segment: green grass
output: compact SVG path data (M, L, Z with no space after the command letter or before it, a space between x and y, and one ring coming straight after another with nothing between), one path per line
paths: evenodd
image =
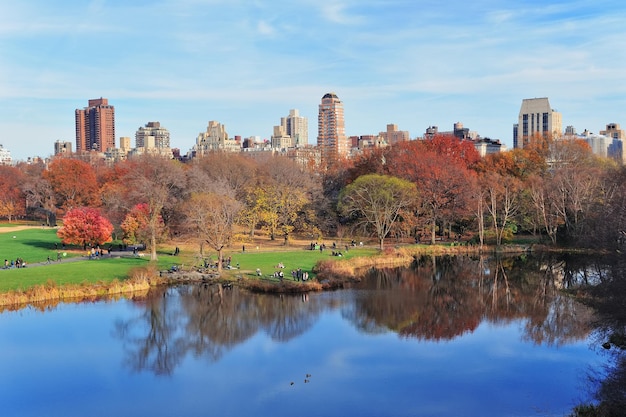
M0 293L12 290L23 290L52 281L59 285L104 282L109 282L115 279L123 280L127 277L130 270L137 267L148 266L149 262L146 258L106 258L98 260L85 260L63 263L53 263L49 265L16 269L0 270Z
M6 259L13 260L19 257L27 262L27 268L0 270L0 292L15 290L23 290L52 281L60 285L103 282L109 282L115 279L123 280L128 277L130 270L149 265L148 257L138 258L105 258L98 260L75 260L69 263L68 258L84 256L79 247L72 251L70 247L65 251L67 255L60 263L56 262L57 251L54 245L61 249L61 244L54 229L35 227L24 230L0 234L0 264ZM337 261L346 260L356 256L370 256L378 252L374 248L352 248L348 251L342 250L343 257L332 256L332 249L312 251L294 247L293 249L270 251L258 251L252 248L244 253L237 251L226 251L225 256L232 256L231 265L236 266L238 262L241 269L229 272L233 275L244 275L250 277L256 277L255 269L260 268L264 277L269 277L273 272L279 270L276 266L280 263L284 264L285 278L291 278L291 271L299 268L310 273L315 265L320 260L332 259ZM159 253L157 268L161 270L168 269L174 264L192 267L194 263L192 255L183 252L180 256L175 257L165 253ZM28 265L45 262L49 255L54 262L43 266ZM211 253L212 259L216 259L215 253Z
M54 248L55 242L60 249L61 247L61 241L56 235L56 230L48 228L39 228L36 227L25 230L5 233L0 233L0 262L4 263L4 259L10 260L14 260L19 257L23 259L28 263L45 262L48 256L56 260L57 252ZM68 257L73 255L66 251Z
M231 265L235 266L239 263L242 275L250 277L256 276L256 268L260 269L264 277L271 275L274 271L278 271L277 265L282 262L285 267L283 270L286 278L291 278L291 271L299 268L310 273L317 262L321 260L326 260L330 259L338 261L345 260L358 256L371 256L378 252L376 249L368 248L352 248L348 251L342 250L343 257L332 256L332 249L327 249L322 252L314 250L296 249L295 248L291 251L258 252L253 249L245 252L232 252L225 256L232 256Z
M54 247L55 242L60 251L61 244L55 230L46 228L35 227L30 229L6 233L0 233L0 262L4 264L4 259L13 260L19 257L26 261L28 267L17 269L0 269L0 292L20 289L24 290L36 285L44 284L50 280L60 284L71 284L105 282L127 278L130 270L137 267L148 266L149 262L148 257L140 258L105 258L98 260L77 260L70 262L62 261L74 257L83 257L82 249L74 253L70 248L63 253L67 254L60 263L56 262L57 251ZM178 263L178 258L165 255L160 255L158 263L158 269L167 269L174 263ZM49 255L53 261L50 265L37 266L29 265L46 261Z

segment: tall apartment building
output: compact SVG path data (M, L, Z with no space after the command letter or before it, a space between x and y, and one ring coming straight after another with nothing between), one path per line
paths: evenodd
M345 133L344 111L343 104L339 99L335 93L327 93L322 97L321 104L319 105L317 145L321 152L322 165L328 165L339 158L348 156L351 148L350 143Z
M135 137L135 144L136 148L152 147L161 148L170 148L170 132L165 128L160 126L160 122L148 122L144 127L140 127L136 132Z
M281 125L282 126L274 126L273 130L273 134L271 137L271 147L278 149L286 149L294 147L294 140L291 136L287 134L285 126Z
M108 104L108 99L103 98L88 100L88 106L83 109L76 109L75 113L76 135L76 152L93 150L103 152L110 148L115 148L115 115L114 106Z
M545 137L551 136L555 138L560 137L562 133L562 117L560 113L552 109L547 98L535 98L531 99L523 99L518 118L517 126L514 125L514 148L522 148L527 145L532 138L537 135Z
M308 143L308 119L299 115L299 111L296 109L292 109L287 117L281 118L281 126L283 126L287 135L291 137L293 145L291 146L297 147L306 146Z

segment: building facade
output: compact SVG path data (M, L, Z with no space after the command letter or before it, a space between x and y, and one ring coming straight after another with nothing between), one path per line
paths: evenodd
M10 151L8 149L4 148L2 144L0 144L0 164L3 165L12 165L12 159Z
M318 123L318 130L317 145L321 153L322 164L326 166L341 157L348 157L351 147L348 139L345 133L344 109L343 104L335 93L327 93L323 97L319 106Z
M601 135L607 136L613 139L618 139L622 140L626 139L626 135L625 131L621 129L620 125L617 123L610 123L606 125L606 129L599 132L600 136Z
M115 113L114 106L108 104L108 99L103 98L88 100L88 107L81 109L76 109L75 114L76 136L76 151L96 151L103 152L115 147Z
M71 154L72 152L72 143L70 142L65 141L57 140L54 145L54 155L65 154Z
M165 128L160 126L160 122L148 122L144 127L140 127L136 132L135 137L135 144L136 148L140 148L147 147L150 143L153 147L160 148L170 148L170 132Z
M387 124L386 131L384 132L380 132L379 135L383 137L383 138L387 144L392 145L396 144L400 142L407 141L410 139L408 131L402 131L398 130L398 126L395 124Z
M299 115L299 111L296 109L292 109L287 117L281 118L281 126L283 126L287 135L292 138L292 146L297 147L306 146L308 143L308 119Z
M514 148L524 148L534 136L559 138L562 133L562 117L560 113L551 108L548 98L534 98L532 99L523 99L518 117L517 132L514 131Z
M286 149L294 147L294 141L292 137L287 134L285 124L280 126L274 126L273 130L273 134L271 137L271 147L277 149Z
M196 140L196 143L193 148L192 151L193 156L198 156L213 151L221 151L236 152L241 151L241 142L229 138L224 125L216 121L209 121L206 131L199 134Z

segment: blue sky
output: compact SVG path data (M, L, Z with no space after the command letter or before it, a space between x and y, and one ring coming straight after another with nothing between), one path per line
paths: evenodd
M229 135L270 137L274 126L294 108L309 119L309 143L316 143L318 105L325 92L335 92L344 103L347 135L376 134L392 122L416 138L431 124L448 131L458 121L482 136L500 139L511 148L512 130L523 98L549 97L551 106L563 114L563 124L597 132L613 121L626 127L626 3L615 0L566 1L452 0L342 0L321 2L316 0L63 0L0 0L0 141L16 159L51 155L55 140L75 141L74 109L86 107L88 99L104 97L116 108L116 136L134 136L136 130L150 121L157 121L170 130L172 146L187 152L211 119L225 124Z

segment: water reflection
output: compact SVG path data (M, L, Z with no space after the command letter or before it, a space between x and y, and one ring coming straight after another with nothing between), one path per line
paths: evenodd
M365 273L363 280L350 291L343 291L341 296L328 297L321 294L290 296L258 295L236 288L225 289L218 285L185 286L154 291L144 300L136 302L140 312L131 319L116 321L115 336L124 342L127 365L137 371L149 371L159 375L171 375L187 355L203 357L212 362L218 361L227 352L262 331L278 342L285 342L301 336L316 323L326 309L341 309L342 315L360 331L369 333L394 332L402 337L433 341L449 340L475 330L481 322L504 323L522 319L525 324L524 338L538 344L558 345L585 338L590 333L591 311L558 290L578 286L582 271L589 268L574 267L566 259L517 257L502 258L480 257L422 257L409 268L372 270Z
M585 338L590 330L591 310L559 291L563 284L563 260L551 259L464 257L423 257L415 262L412 268L372 270L367 273L362 286L369 290L356 299L354 322L361 328L365 329L379 326L396 332L402 336L428 340L448 340L475 330L481 322L503 323L522 318L526 319L525 338L539 344L558 345Z
M288 297L253 294L235 287L226 289L219 285L180 286L179 287L152 291L147 299L141 303L144 312L131 321L117 321L115 335L125 342L129 365L136 370L149 370L157 374L169 375L188 353L198 357L206 357L210 362L218 361L227 351L244 342L261 330L276 341L286 342L304 333L314 324L316 317L327 305L323 305L321 298L310 298L308 294Z
M598 347L609 360L606 368L598 372L592 370L590 379L597 403L593 407L595 414L588 411L586 415L598 415L614 416L623 415L626 408L626 269L626 260L622 255L603 268L597 268L601 273L595 275L598 284L592 287L590 304L593 305L598 314L594 324L594 338Z

